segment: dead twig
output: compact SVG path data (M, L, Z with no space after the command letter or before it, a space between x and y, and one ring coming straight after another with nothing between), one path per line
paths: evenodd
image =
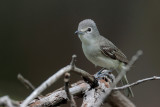
M72 94L70 93L69 88L70 74L71 73L65 73L64 81L65 83L65 91L68 98L71 103L71 107L77 107L76 104L75 100L74 99Z
M131 67L136 61L139 57L141 54L142 56L143 51L141 50L137 51L137 52L132 58L129 62L121 71L118 75L113 83L112 85L111 83L111 86L109 90L109 92L105 93L104 94L102 97L101 101L97 104L97 107L100 107L109 95L111 92L114 87L115 89L115 87L117 84L126 73L126 72L130 70Z
M113 88L114 91L118 90L122 90L128 88L128 87L132 87L141 83L142 83L152 80L160 80L160 77L156 76L152 76L154 77L151 77L139 80L133 83L125 85L121 87L117 87Z
M143 52L144 51L141 50L137 51L137 52L132 58L129 62L122 70L118 75L115 80L116 81L112 84L112 88L114 88L121 79L126 73L128 71L129 71L132 66L138 59L143 53Z
M4 97L0 97L0 106L14 107L18 107L19 105L19 103L17 101L11 100L9 96L2 96Z
M31 82L26 79L20 74L18 74L17 77L22 83L23 85L24 83L24 86L28 89L35 90L35 88L32 84Z
M91 105L96 106L97 102L101 99L101 97L104 93L108 91L109 88L111 83L113 82L114 78L113 73L112 75L111 71L107 70L103 69L105 70L101 70L101 72L97 73L95 76L98 81L99 84L101 84L97 87L93 88L89 85L83 81L75 82L77 83L72 84L70 90L69 88L70 95L73 95L75 99L78 98L83 98L83 102L82 106L88 107ZM33 100L32 103L28 106L31 107L36 107L53 106L60 106L68 101L68 96L65 90L65 88L61 88L57 90L37 100L36 98L34 102ZM108 103L113 107L135 107L133 103L127 98L124 95L117 91L115 93L115 90L113 94L112 92L108 98L109 99L107 102ZM113 103L118 102L115 104ZM106 101L104 102L105 104L106 102ZM112 106L113 105L115 106Z
M20 106L23 107L25 107L35 98L46 89L54 83L65 73L70 71L71 69L71 65L70 67L69 65L61 69L56 73L49 78L45 81L36 89L34 89L36 90L32 92L23 102Z
M96 81L94 77L85 71L76 67L75 66L75 61L76 55L74 55L72 56L72 60L69 66L68 64L67 66L63 68L58 71L53 75L45 81L26 98L20 106L23 107L25 107L35 98L47 88L57 81L61 76L68 72L72 70L73 71L81 75L87 79L90 83L96 83Z
M61 88L57 90L37 100L33 100L32 103L29 104L29 107L37 107L54 106L52 107L58 106L67 102L68 100L66 93L64 89L65 88ZM71 84L71 88L69 88L69 91L71 95L76 96L75 98L80 98L84 95L82 95L85 91L86 90L90 87L88 84L83 81L79 81L73 84Z

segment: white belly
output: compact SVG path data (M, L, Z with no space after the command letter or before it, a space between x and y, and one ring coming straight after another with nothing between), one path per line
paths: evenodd
M109 69L117 69L120 63L119 61L106 57L102 56L98 56L100 57L97 57L97 59L95 63L99 66Z

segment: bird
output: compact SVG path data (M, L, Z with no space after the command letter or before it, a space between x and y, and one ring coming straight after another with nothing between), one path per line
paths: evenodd
M82 44L82 49L85 56L88 60L96 66L99 66L107 69L108 70L117 71L117 73L121 73L120 72L123 68L124 67L128 64L128 62L127 58L122 51L118 48L109 40L103 36L101 36L95 22L91 19L86 19L82 21L81 21L78 26L78 30L74 33L77 34ZM130 86L129 88L128 88L124 90L124 94L129 97L133 97L134 96L132 90ZM128 81L126 75L124 75L121 80L122 81L122 85L126 85L130 83Z

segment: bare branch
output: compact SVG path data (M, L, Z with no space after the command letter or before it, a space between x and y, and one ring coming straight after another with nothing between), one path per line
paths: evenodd
M70 65L67 66L61 69L56 73L53 75L39 86L31 95L27 97L21 105L21 107L25 107L36 97L43 91L58 80L61 76L68 72L72 70L77 73L81 75L85 78L86 78L88 82L92 84L92 83L96 86L98 86L98 84L95 78L91 75L85 71L80 69L76 67L74 63L75 63L75 60L76 56L74 55L72 56L72 60L70 64ZM122 73L118 74L121 76L119 77L117 77L116 82L112 84L116 84L114 85L112 85L111 88L107 89L110 90L107 92L109 93L105 95L105 94L101 96L108 95L110 95L108 94L112 91L112 87L114 87L118 82L121 78L127 71L128 70L129 70L132 65L136 60L137 58L138 60L138 56L143 52L137 52L137 53L136 57L133 57L131 61L130 60L129 65L126 66L125 69L123 69ZM102 96L103 100L101 101L104 101L105 97L103 98ZM98 103L101 105L102 102Z
M24 86L28 89L35 90L35 88L32 84L31 82L26 79L20 74L18 74L17 77L22 83L23 85L24 83Z
M64 88L60 88L60 89L49 94L48 94L45 96L32 102L29 106L30 107L37 107L54 106L62 106L60 105L68 101L67 96L64 90ZM111 106L112 107L135 107L133 103L126 97L118 91L113 91L108 97L107 101L104 102L107 103L105 102L109 103ZM81 98L85 95L82 94L86 93L86 90L89 91L93 91L94 89L90 90L90 85L89 85L83 81L79 81L71 85L72 87L70 88L70 92L73 96L74 94L74 98ZM88 96L94 95L97 95L97 97L99 93L101 93L101 90L98 88L95 89L94 93L96 94L92 94L90 95L89 92L87 92L88 97L87 96L85 97L89 98L97 98L95 97L90 97ZM109 86L109 85L105 83L106 82L102 80L98 80L104 83ZM85 99L84 103L82 104L84 104L87 99ZM89 101L90 104L91 102L91 100L87 100ZM104 94L104 92L102 92L102 94ZM99 89L97 90L96 92L96 89ZM99 100L101 99L96 99ZM99 90L100 90L99 92L98 90Z
M100 103L104 93L109 93L110 91L110 87L112 83L113 83L115 78L113 74L112 74L110 70L102 69L104 70L102 70L95 74L97 81L98 79L99 86L91 89L90 88L85 91L85 94L83 99L83 103L81 107L96 107L100 106L98 104ZM110 107L135 107L135 106L131 101L118 91L112 91L110 95L108 96L107 100L106 100L102 103L106 103L106 102L112 106Z
M101 100L104 93L108 93L110 91L108 90L110 86L110 83L105 81L106 80L101 79L97 80L99 81L99 86L98 87L92 88L90 90L90 88L85 91L85 96L84 94L83 102L81 107L98 107L98 105Z
M141 54L142 56L143 51L142 50L138 50L140 51L137 51L136 55L134 55L127 65L124 67L118 75L113 83L112 85L111 83L111 89L110 87L109 92L105 93L104 94L101 101L100 100L99 104L97 104L97 107L100 107L105 100L111 92L112 90L117 84L126 73L126 72L130 70L131 67L139 57Z
M61 88L57 90L49 94L48 94L45 96L37 100L31 102L33 103L29 104L29 107L38 107L53 106L58 106L62 104L68 100L67 98L66 91L65 93L64 88ZM70 87L69 92L72 94L70 95L77 96L76 98L80 96L82 97L82 95L85 91L86 90L90 87L88 84L83 81L79 81L71 85L71 89Z
M138 60L139 56L140 56L144 53L142 52L144 51L141 50L137 51L137 52L132 58L129 62L122 70L118 75L116 78L114 83L112 84L112 88L114 88L121 79L126 73L128 71L129 71L133 64Z
M93 88L89 85L83 81L80 81L71 85L71 89L70 87L69 91L74 97L75 98L82 98L84 96L83 106L87 107L87 106L91 105L91 104L95 106L97 103L101 98L102 94L104 94L104 89L107 92L109 88L110 84L111 83L112 83L114 79L114 75L109 70L103 69L95 75L96 78L100 84L98 87ZM63 104L68 101L66 93L64 90L64 88L60 88L52 93L47 95L46 96L34 101L28 106L32 107L36 107L53 106L58 106L62 104ZM115 105L112 107L128 107L128 105L134 105L134 104L119 92L119 93L116 91L107 98L111 100L108 100L107 103L111 104L109 105ZM118 102L118 104L113 104L116 102ZM129 107L133 107L135 106L131 106ZM106 100L105 102L106 104ZM84 94L86 95L83 95Z
M70 64L73 68L75 65L77 55L76 57L76 55L72 55L72 59L70 63Z
M89 73L83 70L78 68L75 66L73 70L76 72L74 73L76 73L83 76L85 79L86 81L87 79L87 81L91 86L91 87L95 88L94 87L98 86L98 83L94 76L89 74Z
M69 91L69 83L70 77L70 73L65 73L64 81L65 83L65 91L67 95L67 96L71 103L71 107L77 107L76 104L75 100L74 99L72 94L71 96L71 93Z
M69 83L70 77L70 73L65 73L64 79L65 87L65 91L69 100L71 99L71 95L69 91Z
M14 107L18 107L19 105L20 104L16 101L10 99L9 96L2 96L4 97L0 97L0 106Z
M63 68L58 71L53 75L45 81L26 98L20 106L23 107L25 107L35 98L47 88L57 81L61 76L68 72L72 70L77 73L81 75L86 78L87 78L87 80L91 83L97 84L95 83L97 83L95 78L91 75L85 71L80 69L76 67L75 66L74 62L76 57L76 55L74 55L72 56L72 60L69 66L68 64L67 66Z
M20 106L23 107L25 107L36 97L47 88L57 81L63 74L70 71L72 67L69 65L61 69L56 73L49 78L45 81L36 89L34 89L36 90L32 92L31 95L28 96L23 102Z
M77 55L72 55L72 60L70 64L60 70L45 81L29 96L28 96L20 106L21 107L28 107L26 106L33 107L56 106L60 106L58 105L68 102L66 101L71 101L71 107L76 107L76 104L74 99L72 97L77 98L77 97L81 98L84 96L82 107L96 106L97 107L101 106L102 104L107 102L108 103L113 107L135 107L135 106L128 98L123 95L118 91L116 90L122 90L129 87L134 86L147 81L152 80L160 80L160 77L156 76L139 80L131 84L120 87L115 87L116 85L131 67L134 63L139 57L142 53L142 51L138 51L136 55L132 57L132 58L128 65L124 67L117 77L116 79L115 79L113 74L108 70L103 69L95 75L95 77L91 75L87 72L75 66L76 56ZM43 91L57 81L60 77L64 75L65 73L64 83L65 81L65 87L59 89L43 97L41 97L35 98ZM84 77L90 85L89 85L83 81L78 82L73 85L72 84L70 89L69 87L69 83L70 75L71 74L67 73L71 71L73 71L78 74ZM20 104L5 96L3 97L5 98L0 98L0 106L7 105L5 106L12 107L16 107ZM27 84L26 88L27 87L33 87L29 85L30 83L29 81L25 79L20 75L18 75L18 77L24 84ZM29 83L25 82L28 81Z
M122 86L123 87L117 87L113 88L114 91L118 90L122 90L127 88L130 87L137 85L141 83L142 83L152 80L160 80L160 77L156 76L153 76L153 77L142 79L130 84Z

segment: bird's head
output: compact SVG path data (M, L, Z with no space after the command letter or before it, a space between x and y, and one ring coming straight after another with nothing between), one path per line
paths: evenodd
M74 33L77 34L82 42L89 42L95 39L96 39L96 37L100 35L96 25L94 21L90 19L86 19L82 21L79 23L78 30Z

